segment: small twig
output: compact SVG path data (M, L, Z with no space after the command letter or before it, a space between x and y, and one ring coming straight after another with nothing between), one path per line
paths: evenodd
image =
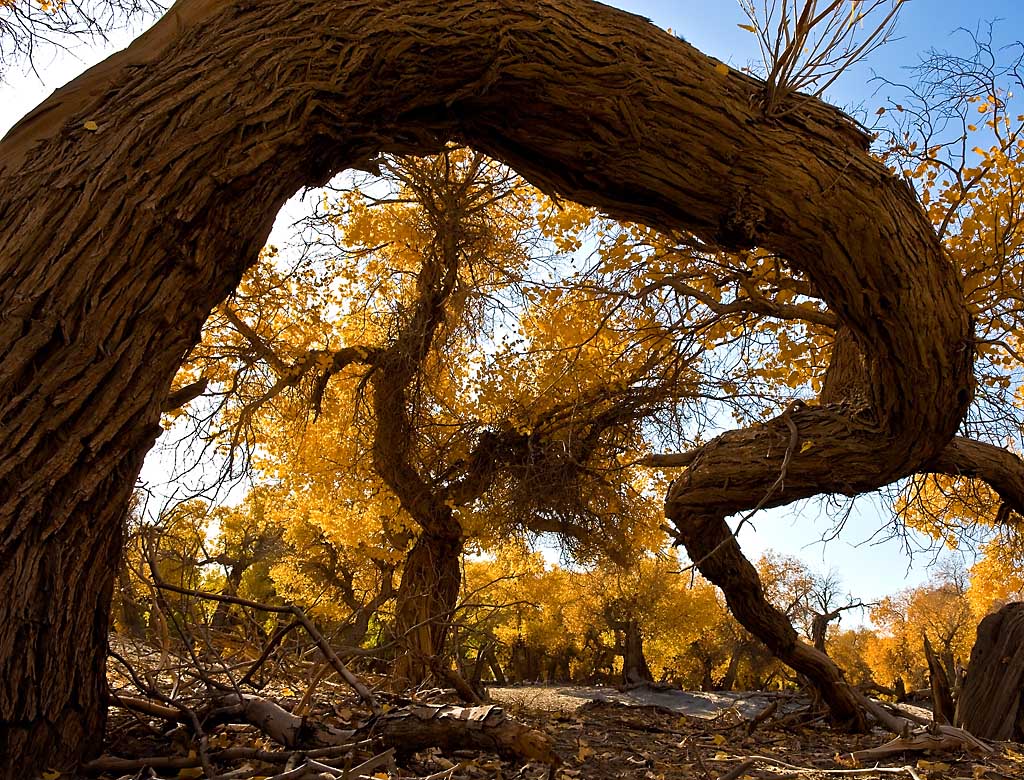
M758 726L773 716L778 709L779 701L776 699L771 702L750 721L747 726L747 734L751 736Z
M239 686L249 683L256 672L266 662L277 647L288 633L301 625L296 619L285 626L278 629L267 644L261 655L252 665L243 677L238 682Z
M315 672L298 704L292 710L293 714L301 716L305 716L311 700L316 689L331 667L326 661L321 663Z
M751 755L746 760L752 762L763 762L772 764L792 771L784 775L777 775L774 780L780 780L786 777L797 777L815 774L823 774L841 776L857 776L873 774L890 774L909 773L914 780L922 780L913 768L909 766L895 767L878 767L850 769L825 769L810 767L800 767L769 756Z
M291 770L275 775L266 778L266 780L299 780L316 772L313 768L305 764Z
M445 780L453 775L457 769L458 769L463 765L457 764L449 768L424 777L420 780Z
M305 766L317 771L319 773L327 773L337 777L347 778L351 777L350 773L346 770L341 769L312 759L307 759ZM356 778L360 777L356 774Z
M111 693L109 697L110 704L132 711L171 721L180 722L183 717L179 709L141 698L120 695Z
M346 777L353 777L357 778L362 775L370 773L380 767L390 767L394 764L395 749L391 748L386 751L375 756L348 770Z
M108 756L104 756L81 765L81 771L93 774L116 772L120 773L136 771L148 768L159 770L196 768L200 766L200 760L196 757L180 757L154 756L130 759Z
M793 780L811 775L829 775L848 776L908 773L913 780L922 780L913 767L906 765L901 767L877 767L860 769L840 770L828 770L811 768L792 771L774 776L773 780Z
M310 758L331 758L347 754L355 750L365 749L376 743L373 738L339 745L309 750L290 750L271 751L245 747L234 747L210 752L211 760L222 762L238 760L251 760L274 764L284 764L290 759L297 756L301 759ZM111 756L102 756L83 765L82 769L90 773L117 772L125 773L149 767L156 769L178 769L199 767L201 763L198 757L158 756L130 759Z
M757 763L755 759L747 759L731 770L721 775L717 780L737 780L742 776Z
M687 750L690 755L694 756L704 776L705 780L712 780L712 777L704 760L699 747L699 746L694 745L688 737L686 741Z
M210 762L208 751L208 738L203 729L200 720L192 709L182 704L178 701L164 694L152 685L147 686L143 684L127 660L113 650L107 652L125 667L133 681L141 691L179 711L178 719L191 725L200 763L207 777L212 780L217 777Z

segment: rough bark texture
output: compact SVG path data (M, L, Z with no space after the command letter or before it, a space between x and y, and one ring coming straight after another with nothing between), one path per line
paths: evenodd
M97 749L103 718L103 655L122 513L178 363L196 339L209 310L232 290L268 235L277 210L292 193L380 152L428 152L455 138L505 161L542 188L663 229L687 229L730 249L759 244L784 255L811 280L869 356L870 406L859 414L832 407L809 408L791 417L813 449L793 453L785 483L769 499L775 505L823 491L865 491L910 472L945 447L970 401L970 324L955 276L909 189L865 154L866 138L840 112L809 99L780 119L759 113L760 83L737 72L719 73L716 61L635 16L584 0L347 0L181 0L150 33L53 95L10 132L0 149L0 547L0 751L19 775L74 763L83 751ZM688 537L719 539L721 518L757 503L777 478L789 436L785 420L725 435L707 447L672 493L668 511ZM782 630L778 647L791 655L799 645Z
M395 682L402 687L419 684L430 676L436 659L442 656L449 625L453 619L453 610L457 604L461 579L460 565L463 542L460 529L456 526L455 533L447 536L429 533L420 536L406 559L397 596L395 630L396 636L404 650L394 669Z
M998 495L1006 508L1024 518L1024 462L1019 455L1003 447L960 436L951 439L932 460L922 463L917 472L938 474L982 480ZM870 384L864 354L846 327L837 330L832 354L819 400L823 404L861 405L868 396Z
M1024 694L1024 603L1011 603L981 621L956 710L956 723L979 738L997 740L1021 740L1024 736L1024 710L1021 705Z
M963 437L955 437L923 471L954 476L967 477L984 480L1000 498L1005 508L1013 511L1020 517L1024 517L1024 461L1015 453L1005 448Z

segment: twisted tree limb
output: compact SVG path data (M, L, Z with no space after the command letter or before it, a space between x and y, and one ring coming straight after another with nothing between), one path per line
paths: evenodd
M972 335L958 280L910 189L867 155L867 136L839 111L810 98L775 118L760 113L764 84L729 68L640 18L587 0L349 0L345 3L283 0L181 0L150 32L47 99L0 142L0 502L0 674L0 743L20 775L71 765L99 743L105 703L103 676L111 582L120 548L120 522L143 456L159 433L159 411L179 362L198 339L201 324L256 259L281 205L297 190L382 153L427 153L455 139L501 159L542 189L669 232L689 231L724 249L765 246L803 273L864 350L870 384L864 409L823 406L791 415L809 449L794 454L775 505L822 492L858 493L905 476L940 454L956 430L971 397ZM708 446L670 496L669 515L688 543L719 539L721 518L759 503L778 476L789 431L784 420L730 433ZM739 554L727 546L710 560Z

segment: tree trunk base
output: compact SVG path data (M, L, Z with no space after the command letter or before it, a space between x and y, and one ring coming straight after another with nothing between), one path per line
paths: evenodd
M1024 695L1024 603L1011 603L981 621L956 710L956 723L971 733L984 739L1021 741L1024 737L1024 707L1021 700Z

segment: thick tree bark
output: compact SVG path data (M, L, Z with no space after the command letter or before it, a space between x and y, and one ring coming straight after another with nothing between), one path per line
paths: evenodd
M1006 509L1014 512L1020 517L1024 517L1024 462L1019 455L1006 448L956 435L932 460L921 464L917 471L923 474L938 474L982 480L997 494ZM848 328L839 328L819 401L824 404L843 403L849 405L861 404L868 395L870 383L867 373L867 362L861 349L855 342ZM1005 521L1010 518L1004 513L1001 520Z
M461 580L460 566L463 542L460 530L456 529L454 534L444 535L425 533L420 536L407 557L397 595L395 629L396 638L404 649L395 666L394 675L401 686L418 685L431 675L433 665L442 655L449 626L454 617L453 611L457 604Z
M124 507L143 455L160 431L156 423L177 365L198 337L203 320L255 260L281 205L294 192L383 151L422 154L453 138L504 160L540 187L656 228L691 231L728 249L758 244L784 255L813 282L869 355L870 408L859 414L831 407L809 408L791 416L811 450L793 453L785 482L769 499L774 505L823 491L865 491L910 472L947 444L970 398L970 324L957 281L911 191L866 154L866 137L841 113L809 98L782 118L759 114L760 83L736 71L719 72L718 63L638 17L584 0L350 0L340 3L281 0L181 0L150 33L51 96L0 143L0 539L0 750L19 777L50 766L67 767L98 745L103 718L103 664L111 589ZM757 503L779 476L789 425L777 420L728 435L708 446L670 497L670 516L692 536L718 538L718 519Z
M978 737L996 740L1021 740L1024 736L1024 620L1024 603L1011 603L981 621L956 709L956 724Z
M1024 518L1024 462L1019 455L1005 448L963 437L955 437L936 457L923 468L923 472L966 477L983 480L998 495L1006 509L1011 510L1019 517ZM1002 513L1003 520L1009 520L1009 514Z

